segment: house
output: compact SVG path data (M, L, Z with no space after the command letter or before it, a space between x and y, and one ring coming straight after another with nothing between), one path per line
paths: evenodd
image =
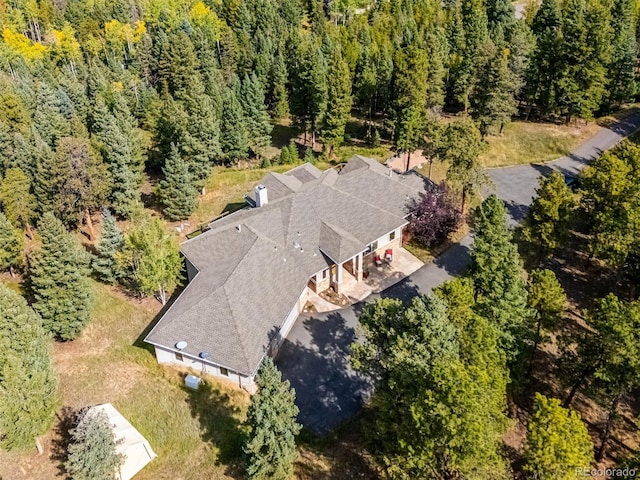
M212 222L206 232L182 244L181 250L186 260L188 284L144 340L154 346L158 362L192 367L210 375L228 378L249 391L255 390L254 377L264 356L275 354L305 305L310 291L318 292L331 288L340 294L347 279L357 283L376 256L402 245L403 229L408 225L406 207L407 201L424 190L427 180L413 172L400 175L371 159L355 155L339 172L333 168L322 172L310 164L304 164L283 174L268 173L247 199L247 208Z

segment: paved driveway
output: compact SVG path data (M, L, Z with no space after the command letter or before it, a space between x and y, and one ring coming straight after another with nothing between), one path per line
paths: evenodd
M307 427L319 433L325 433L352 416L358 411L371 392L371 386L367 379L352 370L349 364L349 349L356 336L359 315L364 305L359 303L342 310L318 314L304 314L299 317L281 349L276 362L284 377L290 381L297 394L296 402L300 410L299 421ZM543 165L531 165L493 169L487 171L495 185L495 192L507 203L512 225L523 218L538 186L538 177L550 173L552 169L571 174L576 173L588 162L640 127L640 112L601 131L583 144L571 155ZM400 282L379 294L368 297L367 303L382 297L392 297L407 301L419 294L428 293L435 287L461 273L469 263L469 253L473 238L468 236L442 254L432 263L424 266Z

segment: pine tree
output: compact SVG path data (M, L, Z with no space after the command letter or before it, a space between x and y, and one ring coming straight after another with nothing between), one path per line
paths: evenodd
M272 66L272 73L273 85L269 101L273 118L276 120L286 117L289 113L288 94L287 87L288 75L286 65L283 56L279 53L277 56L275 61Z
M305 163L309 163L313 165L317 164L317 160L311 148L306 148L303 160Z
M246 424L248 433L243 450L247 459L247 475L250 480L287 480L293 474L293 464L297 456L295 439L301 427L296 421L299 409L295 405L295 392L290 386L288 381L283 381L280 373L268 356L263 362L257 374L257 380L258 392L252 397L247 416Z
M247 131L245 118L242 107L237 97L235 89L228 89L225 98L222 115L222 123L223 127L221 141L222 153L229 163L234 163L247 156L249 148L249 140Z
M561 70L561 12L558 0L543 0L533 20L532 31L537 39L531 62L527 74L527 96L530 102L536 105L543 117L556 110L558 84L562 75Z
M164 179L160 183L158 192L165 216L171 220L180 220L188 218L195 209L197 205L197 197L198 193L194 185L192 177L187 165L182 158L177 148L173 144L170 155L163 168Z
M563 175L558 172L554 172L550 176L543 179L540 186L536 191L537 195L531 206L522 228L523 237L538 249L541 257L545 257L564 244L569 235L571 216L573 212L574 202L573 194L565 182Z
M139 168L135 156L135 148L131 143L131 138L121 128L115 116L109 112L103 100L98 97L94 111L94 122L95 136L99 143L99 148L113 180L114 187L111 193L111 203L116 213L125 217L130 217L140 206L139 189L142 182Z
M439 139L436 151L438 156L441 161L449 162L449 168L447 172L447 179L461 194L461 211L464 215L467 197L476 195L481 187L487 183L488 179L479 163L478 158L484 146L479 130L471 120L460 120L447 125Z
M289 142L288 146L289 158L288 156L289 163L294 164L295 164L299 163L300 159L297 145L294 139L292 138Z
M109 422L107 414L101 410L88 410L80 413L80 418L77 424L71 431L71 441L68 448L68 457L65 463L65 468L74 480L111 480L115 477L120 466L126 458L121 454L117 453L117 444L112 427Z
M47 431L53 421L58 402L57 395L57 380L53 370L47 336L42 327L42 321L21 296L0 283L0 447L7 450L33 447L35 438Z
M490 195L474 212L474 243L472 251L471 275L475 286L479 312L493 321L501 334L501 345L512 365L517 365L516 358L524 352L532 336L531 328L533 313L527 306L527 294L522 261L515 245L512 241L512 234L507 225L505 205L494 195Z
M529 307L536 313L536 328L534 340L534 345L532 350L529 369L531 370L533 358L540 344L544 343L547 338L547 334L557 330L565 312L567 297L562 287L558 281L553 271L545 269L535 269L530 274L527 287L528 294L527 299Z
M454 98L462 107L466 112L469 106L469 99L471 91L477 75L477 69L482 56L480 52L488 37L487 14L483 4L480 0L464 0L461 4L461 20L464 31L464 40L459 63L450 75L453 80L452 90Z
M0 271L7 270L12 271L13 267L20 265L22 258L23 244L22 239L22 235L17 232L11 223L4 214L5 213L0 212Z
M327 62L322 50L315 45L316 38L301 40L297 46L297 50L294 56L295 60L291 75L290 111L294 125L306 134L311 132L311 147L315 148L315 135L323 120L327 106Z
M96 248L97 254L92 260L91 267L100 280L108 284L112 284L116 282L119 276L117 256L122 250L124 246L124 237L117 224L115 219L108 209L103 212L103 225L102 236Z
M34 256L30 264L29 281L35 300L33 307L42 317L45 330L62 340L71 340L77 337L89 321L91 302L91 290L87 280L89 273L88 267L89 259L87 254L65 229L62 223L52 213L46 212L38 224L38 230L42 239L42 247Z
M84 218L88 228L90 237L94 237L90 214L104 207L112 187L111 179L106 166L87 141L79 138L65 137L58 142L55 154L44 158L37 166L36 177L36 192L40 206L44 210L52 212L67 225L75 226Z
M264 97L263 89L258 78L255 73L250 76L245 75L242 85L241 92L241 98L247 125L247 129L250 147L256 156L260 157L266 147L270 145L271 141L271 132L273 128L271 124Z
M574 116L590 119L599 106L605 92L606 82L606 66L610 60L611 50L610 42L612 35L609 19L610 14L606 7L599 2L582 0L569 0L564 7L562 21L562 38L560 62L561 78L557 85L557 104L561 114L565 115L567 124Z
M508 49L497 46L490 40L485 43L482 55L484 62L478 69L476 83L470 99L473 118L479 123L480 131L484 137L488 134L490 127L499 125L500 133L506 123L510 122L511 116L517 113L516 101L514 96L516 92L517 86L509 66L509 56Z
M428 87L427 80L428 61L425 50L411 45L404 50L400 50L396 56L396 70L394 74L394 88L396 92L394 125L395 129L394 144L397 152L408 152L407 169L410 163L410 154L420 145L426 124L426 99Z
M536 392L533 416L530 421L528 428L524 454L526 461L525 470L541 480L571 480L576 478L576 468L589 468L593 462L593 446L586 427L576 412L562 408L558 399L550 399Z
M36 202L35 198L30 190L31 184L28 176L21 170L17 168L11 168L6 171L4 179L0 180L0 202L8 219L15 227L28 230L35 216Z
M607 97L609 105L619 105L629 100L636 93L635 72L638 49L634 29L634 2L630 0L614 0L612 13L613 49L607 75L608 83L607 88L608 92Z
M338 49L335 49L329 62L328 73L328 87L327 94L328 100L322 127L320 134L325 146L328 146L328 155L330 159L334 148L340 146L344 140L345 128L349 119L352 101L351 90L352 81L349 66Z

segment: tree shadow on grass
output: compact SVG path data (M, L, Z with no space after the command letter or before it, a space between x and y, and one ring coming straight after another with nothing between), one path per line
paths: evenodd
M56 415L57 421L54 431L54 437L52 443L50 459L57 463L58 476L68 478L68 473L65 467L65 463L68 458L68 448L71 443L71 430L77 425L78 412L70 407L66 406Z
M201 381L198 391L183 387L188 394L187 400L192 416L199 421L201 428L201 439L217 448L218 452L216 463L227 467L226 473L234 478L244 478L241 462L242 458L242 447L244 438L240 418L240 408L233 404L231 397L216 386L205 381Z

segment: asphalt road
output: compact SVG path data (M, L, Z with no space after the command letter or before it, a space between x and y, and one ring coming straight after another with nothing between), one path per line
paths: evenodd
M354 415L368 398L371 391L371 383L349 366L350 345L356 338L358 319L364 303L359 303L350 307L332 312L300 316L293 327L279 353L276 362L283 376L296 390L296 403L300 410L298 420L305 426L318 433L325 433ZM494 184L494 190L507 206L512 225L518 222L526 215L527 208L533 199L540 175L547 175L554 169L566 174L574 175L589 162L630 134L640 128L640 112L601 131L585 142L571 154L549 163L491 169L487 171ZM365 302L371 302L381 297L390 297L408 301L416 295L428 293L435 287L461 273L468 265L472 238L468 235L458 244L453 245L432 263L424 266L400 282L379 294L368 297Z

